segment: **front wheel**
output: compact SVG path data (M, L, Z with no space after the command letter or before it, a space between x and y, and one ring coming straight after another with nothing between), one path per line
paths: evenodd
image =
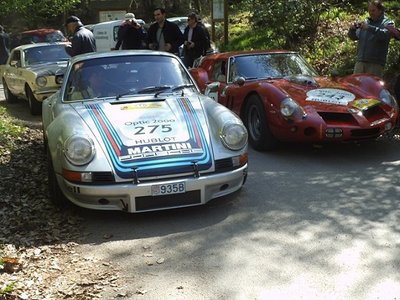
M5 98L8 103L12 103L17 101L17 97L14 95L12 93L9 89L4 79L3 78L3 82L4 94Z
M47 147L47 160L48 180L49 196L51 201L57 206L61 208L65 208L69 206L70 205L68 200L63 193L58 183L56 173L55 173L49 149Z
M264 107L261 101L257 96L254 95L249 98L246 106L245 115L245 124L247 128L249 135L249 141L252 147L256 150L272 150L276 148L278 144L278 142L271 132L265 112Z
M40 115L42 111L42 103L36 99L32 91L28 86L27 89L27 96L29 104L30 111L32 115Z

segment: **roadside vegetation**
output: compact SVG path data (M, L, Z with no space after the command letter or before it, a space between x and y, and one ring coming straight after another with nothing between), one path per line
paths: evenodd
M343 75L352 73L356 52L356 43L348 38L347 34L350 24L358 20L363 20L367 18L367 1L346 1L328 0L324 1L304 0L300 1L294 0L283 1L277 0L271 0L267 4L260 0L241 0L232 5L230 9L232 14L229 21L229 41L227 45L222 44L223 30L222 24L218 24L217 31L219 51L234 50L267 49L280 49L298 51L323 75L328 75L334 70ZM389 87L393 85L395 79L400 75L400 41L391 40L385 77ZM400 24L400 3L396 1L385 1L386 15L398 25Z
M14 120L9 116L4 107L0 106L0 156L1 158L5 156L10 154L12 150L16 149L16 140L18 140L25 131L25 128L16 124Z

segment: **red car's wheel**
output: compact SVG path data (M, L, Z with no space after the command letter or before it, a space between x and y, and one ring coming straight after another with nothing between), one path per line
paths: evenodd
M253 95L249 99L246 107L245 118L245 124L247 128L249 135L249 141L252 147L257 150L271 150L277 147L278 141L272 134L269 127L264 108L262 102L257 96Z

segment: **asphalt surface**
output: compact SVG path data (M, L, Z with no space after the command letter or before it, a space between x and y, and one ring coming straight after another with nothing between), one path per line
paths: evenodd
M131 214L116 212L82 211L85 225L85 242L79 247L83 255L110 261L121 269L120 278L124 284L105 288L103 299L400 299L400 140L387 138L367 143L317 146L284 145L275 152L259 152L249 149L250 166L248 180L243 189L233 195L212 201L207 206L153 213ZM14 114L30 119L22 109L29 109L22 103ZM40 127L40 119L24 120Z

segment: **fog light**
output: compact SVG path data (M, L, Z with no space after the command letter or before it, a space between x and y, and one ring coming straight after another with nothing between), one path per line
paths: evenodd
M392 129L392 124L389 122L385 124L385 130L389 130Z

